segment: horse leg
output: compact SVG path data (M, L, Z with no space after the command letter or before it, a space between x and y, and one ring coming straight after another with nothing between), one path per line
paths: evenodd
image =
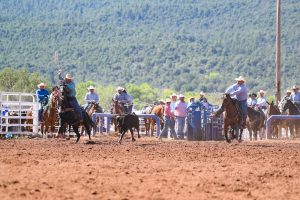
M84 120L82 128L85 128L85 130L87 133L89 137L89 140L91 140L91 132L90 125L87 120Z
M134 137L133 129L131 127L130 129L132 140L132 141L136 141Z
M122 131L120 135L119 141L118 141L120 145L121 143L121 142L126 132L127 131L123 130Z
M79 125L78 124L74 124L73 126L72 124L73 130L75 133L77 137L76 142L77 144L79 141L81 136L79 132Z
M136 129L138 134L138 138L140 138L141 137L139 132L139 128L137 127Z
M238 142L242 142L242 137L243 129L242 128L237 130L239 130L239 135Z
M228 136L228 125L224 124L224 132L225 138L228 143L232 142L231 141Z

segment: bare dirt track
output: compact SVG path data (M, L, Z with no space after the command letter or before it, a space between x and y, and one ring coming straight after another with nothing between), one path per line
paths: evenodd
M124 140L122 145L117 145L115 137L104 136L97 138L92 138L94 142L89 144L86 139L81 139L80 144L74 144L74 140L50 139L34 139L0 140L0 199L128 199L281 199L300 199L300 141L278 141L248 142L228 144L224 142L203 142L169 141L159 142L153 139L142 138L133 143L128 139Z

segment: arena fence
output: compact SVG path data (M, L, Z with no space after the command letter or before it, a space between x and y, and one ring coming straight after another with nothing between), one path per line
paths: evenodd
M275 120L300 120L300 115L273 115L269 117L266 122L266 139L271 139L271 123Z
M39 105L36 101L36 94L27 93L5 92L0 92L0 106L1 110L0 121L0 134L38 134L38 109ZM32 111L32 116L27 116L27 112Z
M110 126L111 118L114 117L119 116L115 114L105 113L93 113L92 118L92 119L94 123L96 122L96 118L98 117L102 118L106 118L106 132L109 133L110 131ZM151 118L156 120L156 135L158 136L160 133L160 118L157 116L153 114L138 114L136 115L140 118ZM97 131L97 130L101 133L103 132L101 126L102 126L100 123L98 127L97 125L97 128L96 133Z

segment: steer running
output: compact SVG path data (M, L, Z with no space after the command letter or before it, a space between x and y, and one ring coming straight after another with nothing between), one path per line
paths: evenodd
M138 116L134 113L133 114L129 114L122 116L118 116L117 119L117 125L120 131L120 136L119 143L121 144L122 139L127 131L130 130L132 138L132 141L135 141L133 133L133 128L135 128L137 130L138 134L138 138L140 138L139 129L139 120Z

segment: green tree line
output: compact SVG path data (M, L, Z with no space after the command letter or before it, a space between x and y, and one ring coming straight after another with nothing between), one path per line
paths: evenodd
M50 83L54 83L56 65L53 61L53 55L55 51L59 51L60 63L64 71L71 73L80 82L92 81L101 85L122 85L131 84L139 85L146 83L155 88L171 88L182 93L190 91L219 92L224 92L225 88L233 82L235 77L242 75L246 77L249 88L254 91L261 89L267 90L271 95L274 91L275 68L275 1L249 0L168 0L164 1L152 0L104 0L100 1L86 0L61 1L56 0L12 0L8 1L0 1L0 69L11 67L18 69L24 67L30 72L35 72L47 78ZM282 2L282 85L284 89L300 82L300 75L299 70L300 56L300 0L287 0Z

